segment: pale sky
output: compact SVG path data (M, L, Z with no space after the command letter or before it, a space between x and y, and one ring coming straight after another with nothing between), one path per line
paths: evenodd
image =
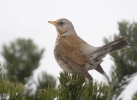
M55 40L57 35L56 32L55 27L47 22L47 21L52 20L56 20L60 18L66 18L70 20L73 24L78 35L81 37L90 44L94 46L99 46L103 45L103 37L109 37L111 34L111 37L114 33L118 33L118 27L117 22L119 21L126 20L132 22L134 21L137 22L137 0L82 0L84 1L76 0L0 0L0 49L1 51L1 47L4 43L8 43L18 38L29 38L33 40L40 48L45 48L46 50L43 58L41 61L40 67L37 73L40 73L40 70L43 70L55 76L55 77L59 76L59 72L62 70L57 64L54 58L53 52ZM137 88L133 87L133 85L129 85L126 89L126 91L120 96L124 97L124 100L130 100L130 98L132 94ZM107 74L109 74L109 70L111 69L112 62L109 58L109 56L103 59L106 60L100 65L102 65ZM101 81L105 79L105 77L94 71L89 71L93 78L99 81ZM0 54L0 61L3 62L3 59ZM136 76L133 81L130 83L134 84L137 82L134 82Z

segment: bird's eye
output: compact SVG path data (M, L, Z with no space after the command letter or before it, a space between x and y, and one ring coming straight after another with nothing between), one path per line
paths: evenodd
M62 22L58 22L58 25L62 26L64 23Z

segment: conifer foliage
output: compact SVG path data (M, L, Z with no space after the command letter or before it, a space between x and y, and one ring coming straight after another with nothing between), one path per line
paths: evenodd
M48 86L48 84L52 84L56 85L56 79L52 76L44 71L40 73L42 75L38 75L37 82L34 76L35 71L40 65L40 61L43 55L44 51L44 49L39 49L37 45L30 39L24 39L20 38L13 41L9 43L11 44L4 44L2 50L2 55L5 60L4 64L2 66L4 71L5 69L6 71L6 73L4 73L4 77L3 78L11 82L17 83L21 83L25 85L25 89L23 93L24 93L25 97L26 100L37 100L38 98L38 89L43 89L43 88ZM36 88L36 92L34 89L32 88Z
M8 45L4 44L3 47L2 54L5 60L5 62L3 66L4 69L6 69L7 73L6 72L7 79L13 82L20 82L24 84L26 83L27 79L31 76L33 71L37 68L39 67L39 63L41 58L42 58L42 55L44 51L44 49L40 49L35 45L31 39L18 39L10 43L10 45Z
M110 72L111 76L110 75L111 79L109 82L110 88L111 91L110 92L111 95L110 98L112 100L112 99L117 100L120 95L126 87L130 82L132 79L132 75L133 77L136 72L137 74L137 38L136 40L137 36L137 23L133 22L134 23L130 23L126 21L121 21L123 22L119 22L118 25L119 32L118 34L114 34L113 39L110 37L109 39L105 38L104 40L106 44L107 43L111 41L115 40L122 37L128 37L128 40L131 45L132 46L128 49L115 52L110 54L111 55L111 59L114 61L114 65L112 66L111 73ZM122 100L122 98L119 99Z
M40 96L41 100L53 100L50 98L54 98L56 100L108 100L109 94L109 86L105 85L107 84L101 83L99 84L98 82L94 82L87 80L82 76L75 74L77 75L72 75L68 73L64 72L61 72L60 74L59 81L60 83L57 88L53 88L52 86L48 87L50 88L44 89L41 91L40 92ZM50 95L46 95L49 93L50 93ZM42 98L44 94L44 96L46 97Z
M2 74L2 70L0 66L0 100L25 100L25 97L23 96L22 95L24 88L24 86L20 83L12 83L8 81L3 79Z

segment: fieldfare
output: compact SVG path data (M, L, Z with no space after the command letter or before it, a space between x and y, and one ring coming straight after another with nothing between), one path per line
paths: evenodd
M56 40L54 52L55 58L60 67L65 71L69 73L75 74L76 73L81 75L91 80L93 80L92 76L88 73L88 70L90 70L94 69L103 75L107 78L109 78L108 77L103 69L100 64L101 64L102 60L108 53L113 52L118 50L123 49L130 47L126 37L124 37L109 43L108 44L103 46L97 47L92 46L79 37L76 32L73 25L68 19L63 18L55 21L49 21L49 23L53 24L56 28L58 34Z

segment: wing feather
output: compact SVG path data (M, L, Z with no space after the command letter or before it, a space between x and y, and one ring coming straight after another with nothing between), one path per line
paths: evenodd
M76 37L75 36L71 37L67 37L64 39L60 40L58 44L56 45L55 50L56 54L60 55L61 56L63 57L60 59L65 63L67 63L70 67L72 69L77 73L82 75L91 80L93 80L92 76L90 76L90 75L86 69L85 65L88 61L84 54L80 51L79 47L82 42L83 44L83 41L81 40L77 41L77 35ZM65 58L65 59L61 59L63 58ZM74 41L71 41L72 40Z
M56 52L57 52L62 55L66 56L67 58L72 60L72 61L77 63L80 64L86 64L87 63L87 59L84 54L80 51L79 46L80 42L79 44L77 41L72 43L72 40L70 43L70 41L68 41L72 39L67 39L68 38L61 40L56 47ZM76 40L75 38L74 40Z

